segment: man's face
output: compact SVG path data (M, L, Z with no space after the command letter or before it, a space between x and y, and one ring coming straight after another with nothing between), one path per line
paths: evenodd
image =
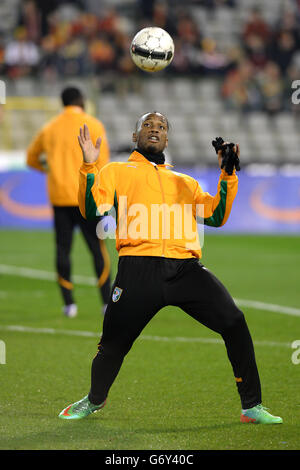
M138 148L147 152L156 153L162 153L167 146L168 140L168 124L166 119L162 114L156 113L146 115L145 119L141 123L139 128L133 135L133 141L137 143Z

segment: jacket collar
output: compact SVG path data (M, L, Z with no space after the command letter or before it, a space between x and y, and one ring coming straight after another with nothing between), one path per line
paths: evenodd
M69 105L64 107L64 112L71 113L82 113L84 110L79 106Z
M173 165L167 163L163 164L159 164L157 165L153 163L146 158L140 153L138 151L134 150L131 154L128 160L128 161L133 162L139 162L148 164L160 167L173 167Z

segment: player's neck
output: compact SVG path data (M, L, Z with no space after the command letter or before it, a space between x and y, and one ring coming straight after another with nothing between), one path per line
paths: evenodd
M165 162L165 157L164 153L160 152L161 153L156 153L148 152L139 148L135 149L141 154L148 160L156 164L164 164Z

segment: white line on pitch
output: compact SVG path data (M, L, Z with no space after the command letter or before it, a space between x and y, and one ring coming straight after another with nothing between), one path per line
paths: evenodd
M56 281L57 277L56 273L31 268L14 266L0 264L0 273L4 274L36 279L52 281ZM238 306L243 307L248 307L253 309L267 311L300 317L300 309L298 308L291 307L274 304L267 303L265 302L234 298L234 299ZM87 285L96 286L96 278L86 276L74 275L73 278L74 283L83 285Z
M57 273L42 270L25 267L13 266L0 264L0 273L3 274L16 276L43 280L50 281L57 281ZM74 282L79 284L96 286L97 282L96 278L86 276L74 275L73 278Z
M0 326L0 331L7 331L27 333L59 335L76 336L94 338L100 338L101 332L97 333L88 331L73 330L69 330L49 328L38 328L15 325L8 325L6 326ZM141 335L137 338L140 340L163 342L197 343L214 344L224 344L223 340L218 338L184 337L169 337L153 335ZM263 341L254 341L254 344L259 346L282 347L291 347L291 343L285 342Z

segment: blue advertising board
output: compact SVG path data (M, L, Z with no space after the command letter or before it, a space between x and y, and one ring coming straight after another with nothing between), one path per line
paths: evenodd
M240 233L273 233L300 234L300 176L296 174L287 174L278 170L267 175L255 174L245 171L238 172L239 182L239 188L228 222L221 228L221 232ZM0 228L33 229L52 229L52 210L48 202L46 176L33 170L0 171ZM216 194L219 171L212 169L200 170L182 168L177 171L191 175L198 180L203 190L212 194ZM219 233L220 229L206 227L209 232Z

